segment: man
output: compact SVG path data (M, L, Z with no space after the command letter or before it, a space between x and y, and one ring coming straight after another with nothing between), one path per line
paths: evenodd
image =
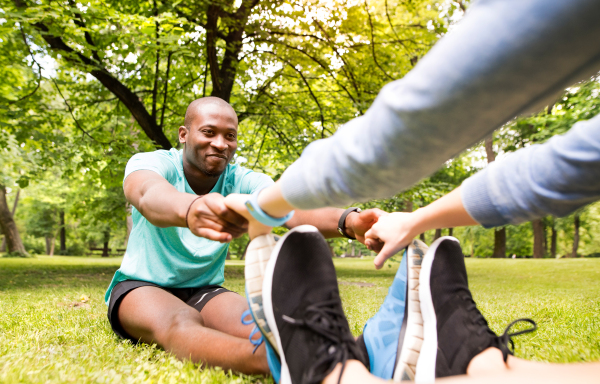
M108 317L114 332L121 337L137 342L155 343L179 357L248 374L269 373L263 345L255 349L248 340L253 327L239 321L248 308L244 298L220 286L224 280L224 265L229 241L247 231L247 220L225 206L223 197L231 193L251 193L274 183L268 176L230 164L237 147L238 120L233 108L220 98L208 97L193 101L187 108L184 125L179 128L179 140L184 146L183 150L158 151L132 156L125 169L124 194L133 207L133 227L123 263L111 282L105 298L109 306ZM291 228L301 224L313 224L327 237L338 236L338 221L345 212L340 209L326 208L312 211L299 212L285 224ZM383 212L378 210L348 213L342 226L347 236L364 239L363 235Z

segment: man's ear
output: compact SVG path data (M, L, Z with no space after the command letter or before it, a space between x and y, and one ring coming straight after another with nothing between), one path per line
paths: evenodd
M187 137L189 133L189 132L188 128L184 126L180 126L178 131L179 141L181 143L186 143Z

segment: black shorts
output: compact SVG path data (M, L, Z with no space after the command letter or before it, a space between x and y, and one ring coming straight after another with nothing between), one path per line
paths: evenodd
M118 316L118 310L121 302L128 293L137 288L144 286L151 286L160 288L172 294L190 306L201 312L204 306L213 298L223 293L231 291L219 285L210 285L198 288L167 288L148 282L132 280L119 282L112 290L108 310L108 319L115 334L124 339L128 339L135 343L139 341L128 334L121 325Z

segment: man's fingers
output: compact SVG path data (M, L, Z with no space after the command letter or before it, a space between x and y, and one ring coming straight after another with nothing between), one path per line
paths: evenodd
M368 239L365 243L365 244L369 250L371 250L377 252L381 251L384 245L384 243L379 240L373 239Z
M217 241L223 243L230 242L234 237L229 233L220 232L204 227L200 228L193 232L195 235L206 238L210 240Z
M247 229L248 227L248 221L242 216L236 212L227 208L225 210L221 210L218 214L218 217L222 219L228 223L232 225L240 228Z
M247 229L248 227L248 221L244 217L228 207L225 203L225 198L219 194L213 193L206 196L206 205L211 212L216 216L224 221L240 228Z
M376 269L381 269L383 266L386 260L393 256L394 254L398 252L398 251L394 246L387 243L383 246L383 247L379 254L375 257L374 262Z
M379 217L387 215L388 213L379 209L367 209L369 210L362 211L359 215L360 220L364 223L372 223L376 222L379 218Z

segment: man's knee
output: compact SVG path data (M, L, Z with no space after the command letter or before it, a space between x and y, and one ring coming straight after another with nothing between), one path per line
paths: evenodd
M177 310L172 313L168 314L167 324L156 331L157 339L166 342L179 336L188 334L193 331L194 328L200 326L204 327L204 322L202 316L198 311L191 307L187 308L182 308Z

